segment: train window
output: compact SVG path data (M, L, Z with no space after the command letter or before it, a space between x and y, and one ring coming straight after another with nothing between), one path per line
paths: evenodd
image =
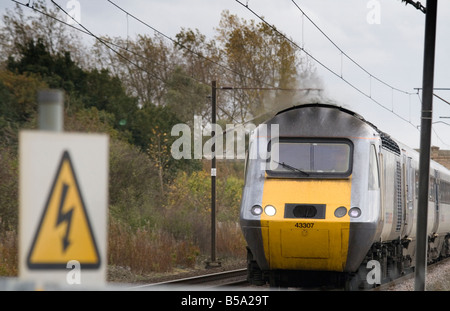
M435 193L436 195L435 188L435 177L431 176L430 175L429 186L429 201L434 202L435 200Z
M379 189L379 176L378 163L377 158L376 149L374 145L371 145L371 148L369 162L369 190L375 190Z
M308 140L280 138L279 141L276 156L273 149L271 150L270 165L270 170L267 171L269 176L306 177L319 175L324 176L345 177L351 175L352 153L352 144L350 141L341 139L335 140Z
M419 171L417 170L415 170L415 198L418 199L419 189Z
M446 181L442 181L441 184L440 190L441 198L441 203L448 204L450 204L450 183Z

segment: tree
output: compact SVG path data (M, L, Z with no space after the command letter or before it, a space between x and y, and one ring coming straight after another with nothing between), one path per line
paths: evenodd
M181 67L177 67L173 72L167 83L167 92L165 95L165 102L167 107L171 109L180 120L192 127L193 125L194 116L200 116L205 118L207 113L210 111L210 102L207 98L211 93L210 87L189 77Z
M241 19L236 15L232 15L228 11L224 11L217 30L217 40L223 49L228 67L241 74L228 73L226 79L232 86L247 88L295 88L298 84L297 78L299 66L301 62L294 49L286 39L281 37L270 27L263 22L256 24L252 19L249 23L245 19ZM259 90L235 90L231 95L230 103L227 108L235 115L237 110L242 122L249 117L255 117L264 112L273 110L276 106L281 107L287 104L292 104L293 92L278 91L274 94Z
M181 170L189 172L197 170L201 168L201 163L197 160L175 160L171 154L171 149L172 143L179 137L172 137L170 134L173 126L182 122L169 107L159 106L148 104L137 111L130 125L130 130L133 136L132 140L142 151L146 152L157 169L163 181L161 185L172 181L176 176L177 171Z
M2 234L10 230L15 231L18 225L18 187L19 183L18 178L18 161L16 152L7 146L0 146L0 224L0 241L3 237Z
M14 11L7 9L2 18L4 27L0 28L0 62L5 61L7 57L18 58L21 54L21 48L25 46L29 42L36 38L41 38L42 42L47 48L51 55L54 55L68 50L77 63L86 69L90 64L92 59L85 49L77 32L57 20L65 20L57 8L50 9L44 0L33 0L31 5L42 14L36 11L30 10L29 15L25 16L22 6L16 4Z
M168 145L169 137L167 133L159 131L158 125L152 128L152 134L150 140L149 146L147 150L147 154L157 170L159 179L161 195L164 195L164 185L165 183L164 178L165 172L168 168L171 156L170 151L170 146Z
M138 101L136 97L129 96L121 80L116 76L111 76L108 70L104 69L101 70L93 69L86 74L86 88L83 97L86 107L95 107L100 110L104 110L113 114L115 118L114 123L115 128L122 130L130 130L131 128L130 123L134 117L138 110Z
M17 60L11 57L8 58L7 65L7 69L11 72L22 75L39 77L51 88L58 88L63 89L66 93L66 104L67 109L75 111L81 108L95 107L100 110L104 110L114 115L114 126L121 130L126 130L130 128L127 125L133 117L138 108L138 103L136 98L128 95L122 82L119 78L110 74L108 70L104 69L98 70L96 68L89 70L83 70L76 62L72 60L70 52L65 51L53 55L47 48L40 37L36 40L31 40L19 49L20 53Z
M131 94L139 99L139 104L143 106L151 103L156 105L163 106L164 104L163 98L166 92L166 83L176 63L176 57L173 50L167 45L163 39L157 36L153 38L146 35L138 35L136 40L117 38L101 38L106 42L109 47L102 43L98 42L95 44L93 53L97 56L103 67L108 68L111 72L119 77Z
M64 51L60 53L53 54L49 51L42 38L37 38L37 40L31 39L23 44L18 46L19 55L17 60L11 56L7 59L7 68L9 71L21 74L34 74L42 77L50 88L61 88L70 93L79 94L82 90L86 88L86 74L71 58L70 52Z
M47 84L40 79L35 75L15 74L6 70L0 71L0 118L11 123L17 122L22 124L30 119L37 110L36 99L38 90L47 87Z
M215 40L207 40L206 36L197 29L195 30L182 28L180 32L176 36L176 44L175 46L182 56L179 66L182 66L187 76L191 77L205 84L210 85L211 81L216 79L220 76L220 72L224 69L217 65L221 62L221 55L222 51L217 47Z

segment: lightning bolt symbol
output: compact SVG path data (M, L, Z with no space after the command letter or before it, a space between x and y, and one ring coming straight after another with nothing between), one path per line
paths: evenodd
M55 226L56 227L57 227L63 223L67 222L66 231L64 237L63 236L62 241L63 251L65 252L66 250L70 244L70 242L68 238L70 230L73 210L74 209L73 207L68 211L64 214L63 209L66 198L69 185L63 183L63 185L60 202L58 212L57 220Z

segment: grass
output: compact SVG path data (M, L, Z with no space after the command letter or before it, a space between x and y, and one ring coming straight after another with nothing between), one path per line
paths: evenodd
M18 241L17 243L18 238L16 232L12 231L7 231L0 234L0 276L18 276Z
M123 224L112 222L110 225L108 250L109 264L128 267L136 273L147 273L152 271L161 272L168 272L172 270L174 266L181 265L181 266L192 267L195 263L196 256L199 254L198 247L186 241L180 241L176 240L169 234L161 230L153 230L149 228L140 228L133 232Z
M175 239L174 236L160 229L140 228L134 232L124 225L114 221L110 225L108 250L109 264L117 266L128 267L133 273L142 274L153 272L170 272L177 268L195 268L198 260L206 255L201 253L199 246L192 241L181 239ZM224 223L218 225L216 238L217 252L221 256L233 258L245 258L245 243L240 228L236 224ZM210 236L204 238L210 241ZM204 244L204 241L199 242Z
M111 170L110 209L107 257L109 266L121 268L120 272L131 273L135 275L141 275L149 273L171 273L178 269L197 269L200 263L210 256L211 237L210 232L210 186L209 175L203 171L190 174L179 174L163 196L150 187L153 183L149 176L154 176L146 158L133 149L128 150L120 144L114 147L113 154L124 153L119 158L124 160L114 164L115 170ZM239 216L239 203L243 181L228 172L224 178L218 180L217 189L216 257L221 260L225 259L231 262L246 260L245 242L237 220ZM0 230L0 276L18 276L18 238L16 229L5 229L4 225Z
M140 228L133 230L128 226L113 220L109 225L108 248L108 265L119 267L135 275L142 275L150 273L168 273L178 269L195 269L201 260L208 257L210 253L202 253L196 244L188 240L176 239L170 234L160 229ZM245 243L239 227L233 223L218 223L216 240L217 254L221 258L226 257L232 260L245 259ZM15 231L6 231L0 237L0 276L18 276L18 237ZM209 242L211 237L205 237Z

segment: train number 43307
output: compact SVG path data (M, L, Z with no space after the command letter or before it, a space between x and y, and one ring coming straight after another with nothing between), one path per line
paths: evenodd
M312 228L314 227L314 223L296 223L294 226L298 228Z

